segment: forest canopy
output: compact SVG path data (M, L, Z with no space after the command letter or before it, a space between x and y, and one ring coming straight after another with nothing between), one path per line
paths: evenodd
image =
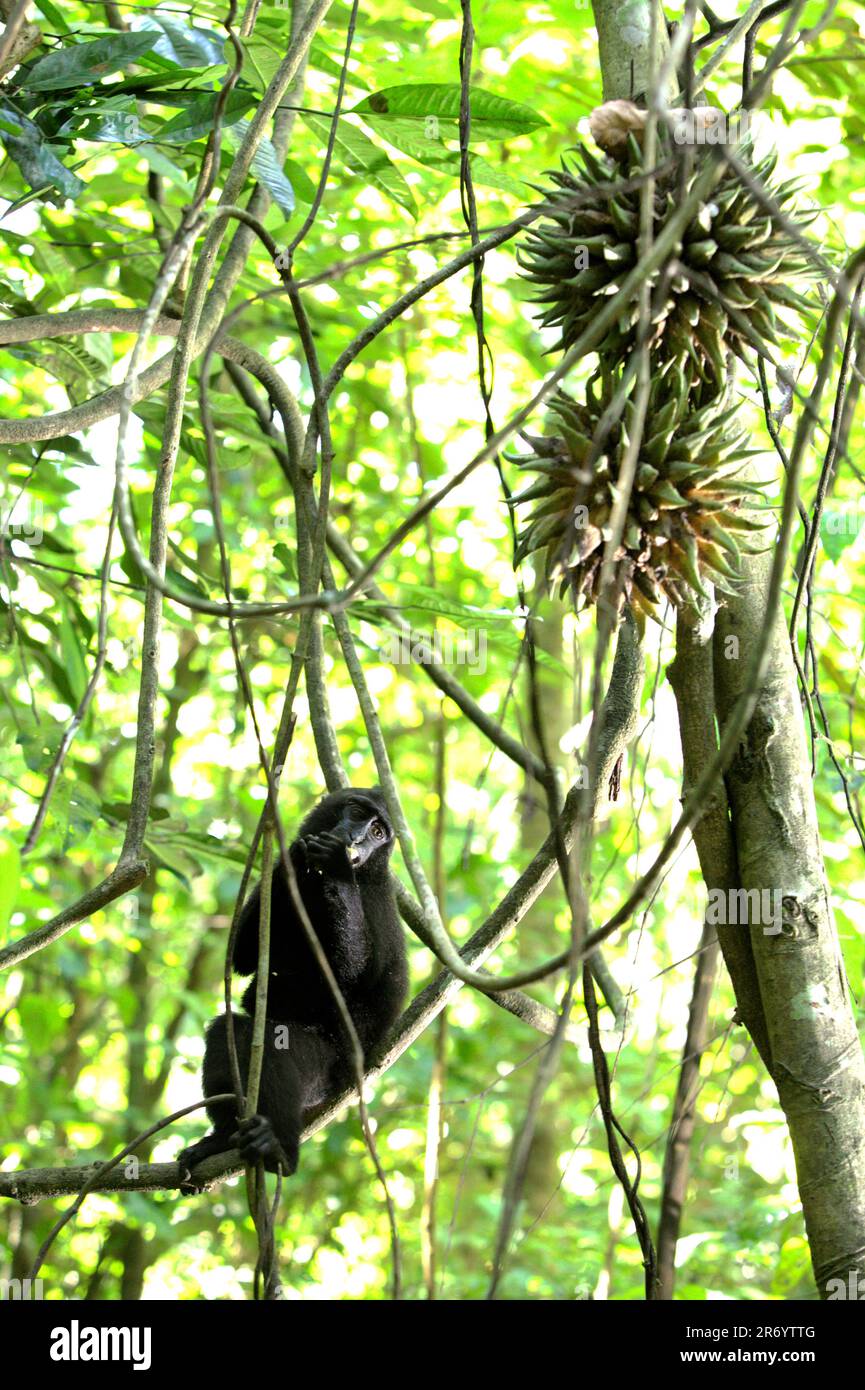
M0 1282L41 1278L46 1299L237 1300L264 1290L290 1299L789 1300L843 1297L865 1277L863 1022L863 554L862 277L865 272L865 30L853 0L655 7L649 0L470 5L469 0L102 3L0 0L0 1230ZM317 1113L273 1211L237 1156L183 1188L177 1155L206 1128L199 1102L205 1025L221 1010L231 919L325 790L384 787L413 1000L387 1043L365 1057L365 1114L344 1087ZM80 1208L47 1240L90 1177Z

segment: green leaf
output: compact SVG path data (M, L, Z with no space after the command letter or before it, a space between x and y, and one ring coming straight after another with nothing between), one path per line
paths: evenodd
M407 210L413 217L416 213L416 204L410 188L402 174L382 149L378 146L359 128L345 121L340 121L336 136L335 149L350 172L362 175L381 192ZM304 115L305 122L326 142L329 136L330 122L320 117Z
M68 613L64 608L59 619L59 631L61 651L65 668L75 699L76 706L80 702L88 683L88 673L79 635L70 618Z
M62 382L74 403L93 394L92 383L97 380L102 388L108 385L102 363L96 358L79 342L70 341L66 342L58 339L52 342L46 341L17 345L9 345L6 349L12 356L38 367Z
M0 139L10 158L18 167L27 185L34 191L45 192L49 200L59 204L66 198L76 199L84 187L82 181L62 164L48 145L40 128L25 117L12 110L5 102L0 107ZM62 197L52 196L48 190L57 189Z
M77 110L73 115L60 129L59 134L72 136L96 142L104 141L127 145L137 145L148 138L142 127L134 97L124 94L97 101L85 108Z
M273 554L274 558L282 567L286 575L291 581L296 582L297 578L297 570L295 556L295 552L282 542L280 542L273 546Z
M441 139L425 138L422 127L408 119L392 119L367 116L365 122L389 143L421 164L443 173L459 182L461 157L459 151L447 147ZM524 199L527 193L527 186L495 167L476 153L470 152L469 163L474 182L497 188Z
M198 97L151 136L156 142L183 145L207 136L213 128L214 115L219 94L213 91ZM254 94L245 90L232 92L227 100L223 116L226 121L232 120L236 123L256 102Z
M183 170L152 144L144 143L136 147L136 155L143 157L154 172L163 176L181 190L184 195L191 196L194 186L193 181L187 177Z
M240 40L244 55L243 77L258 93L262 93L269 84L285 56L268 40L254 35ZM225 55L234 66L233 47L226 41Z
M211 69L185 67L181 73L174 69L157 72L140 72L114 82L104 89L112 95L123 92L130 92L137 95L146 95L151 102L185 108L200 93L195 90L194 83L200 77L212 79Z
M265 138L260 142L252 161L252 168L257 178L267 189L276 204L288 218L294 210L295 204L294 189L281 168L277 152L269 139ZM228 146L237 150L249 127L250 121L243 119L224 131L224 139Z
M493 165L481 156L472 152L469 156L469 165L474 183L496 188L524 200L527 195L527 184L520 180L512 177ZM456 176L459 177L459 156L455 152L453 157L456 165Z
M92 789L79 781L74 784L69 799L68 818L63 841L64 854L73 845L79 845L84 842L100 818L100 800L98 794Z
M177 848L162 841L158 842L146 836L144 843L145 849L154 862L177 878L186 889L191 888L192 881L200 871L200 867L192 857L183 852L183 848Z
M145 14L134 18L135 32L157 32L157 38L153 52L184 68L225 66L222 37L209 30L177 22L157 14Z
M460 84L407 84L384 89L371 94L352 109L355 113L388 119L407 118L420 127L429 138L438 138L441 133L450 136L458 132L461 95ZM549 123L529 106L474 87L470 95L471 133L473 139L496 140L528 133ZM442 132L442 124L451 128Z
M367 611L390 605L397 607L406 614L413 610L432 613L438 616L451 618L468 629L499 625L507 632L513 631L513 613L512 609L473 606L461 602L428 585L402 582L399 587L398 597L391 600L365 600L363 612L365 617Z
M166 577L171 586L178 591L192 598L208 598L209 596L204 588L196 583L175 566L168 565L166 569Z
M311 204L315 196L316 186L301 165L291 159L284 161L283 170L286 176L290 181L297 200L306 204Z
M316 40L311 44L309 52L309 66L339 79L342 74L342 60L337 61L327 50L321 42ZM359 79L352 72L352 82L357 83ZM361 82L361 86L366 87L367 83Z
M0 935L5 934L18 894L20 879L20 855L17 847L12 841L0 841Z
M131 809L129 802L103 802L101 808L102 815L107 821L125 824L129 821ZM165 821L170 814L165 807L151 806L148 819L152 821Z
M70 264L66 254L62 252L47 239L33 236L28 239L32 249L28 258L33 266L38 270L47 283L51 284L59 293L63 294L68 283ZM23 236L19 240L19 254L24 254L20 249L20 243L26 241Z
M242 866L246 863L246 850L228 841L223 841L212 835L193 831L187 829L184 833L184 840L195 847L199 855L203 854L221 861L229 861Z
M22 88L27 91L39 91L73 89L98 83L104 76L126 68L154 48L159 37L158 32L123 32L105 38L56 50L36 62L33 67L23 73Z
M57 33L67 33L71 32L70 26L58 8L49 0L39 0L38 9Z

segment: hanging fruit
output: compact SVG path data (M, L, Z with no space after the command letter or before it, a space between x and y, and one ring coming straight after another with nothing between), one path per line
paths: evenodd
M677 249L675 275L665 284L663 267L652 274L651 286L665 285L659 301L654 295L651 332L652 374L656 380L672 368L682 371L699 407L722 393L726 385L728 352L748 361L751 350L800 333L799 326L785 322L781 312L806 313L815 307L794 285L807 285L811 265L795 237L767 211L729 167L684 231ZM544 307L540 324L561 329L554 350L570 348L639 260L640 199L645 172L641 147L632 133L623 158L597 157L585 148L575 151L576 163L550 175L552 186L545 191L545 219L531 229L518 257L527 280L537 288L534 300ZM691 187L701 166L699 160L682 188L678 161L664 160L656 176L653 207L655 237ZM635 298L622 311L597 349L601 360L616 366L636 347L639 307ZM772 153L749 170L800 231L817 213L795 214L790 207L796 188L795 179L776 185L770 182L776 160Z
M737 408L723 410L715 403L692 411L686 389L670 392L671 381L653 388L621 539L614 555L614 593L637 609L656 618L664 596L680 607L707 593L707 584L728 593L739 576L740 554L759 549L766 520L752 510L762 488L736 476L744 460L755 451L745 448L745 435L730 425ZM557 433L541 437L523 436L534 452L515 461L539 477L513 500L515 506L536 503L526 519L517 550L517 561L539 552L547 584L570 593L577 608L598 599L601 568L623 461L634 431L634 402L628 397L619 421L607 429L601 420L615 393L612 384L601 400L589 396L583 405L562 391L551 399L550 423Z

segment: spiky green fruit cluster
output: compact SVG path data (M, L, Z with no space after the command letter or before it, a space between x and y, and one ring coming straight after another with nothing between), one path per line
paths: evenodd
M741 552L753 550L764 522L742 511L742 502L761 489L735 476L750 451L744 447L744 434L730 427L736 407L722 412L715 403L693 411L686 391L670 396L660 405L656 388L647 416L621 541L613 557L615 590L620 600L656 618L663 596L683 607L697 594L707 595L706 583L727 593L738 576ZM537 502L520 537L517 560L541 551L547 583L571 594L577 607L597 601L604 552L622 463L635 424L633 400L627 400L620 420L604 433L600 421L609 399L581 404L562 391L551 400L551 422L558 432L550 436L527 439L534 453L516 462L541 476L513 500L515 504Z
M748 351L797 332L780 317L779 310L806 311L813 307L792 285L810 277L810 265L798 242L763 207L733 171L728 168L684 232L676 255L681 267L654 308L652 337L653 375L657 378L674 366L686 374L697 405L705 404L724 390L728 351L748 360ZM539 288L534 300L546 306L540 324L562 329L557 349L571 348L639 259L640 203L644 169L641 148L631 136L625 160L597 157L585 148L576 150L576 166L551 174L552 188L544 190L546 218L530 231L519 258L527 279ZM617 365L634 349L639 306L635 298L624 309L596 350L602 359ZM700 172L700 160L683 190L678 165L657 174L654 190L654 231L656 236ZM786 214L797 185L795 180L772 185L775 157L772 153L749 170ZM797 217L800 230L814 218L812 214ZM652 286L659 284L663 270L654 272Z

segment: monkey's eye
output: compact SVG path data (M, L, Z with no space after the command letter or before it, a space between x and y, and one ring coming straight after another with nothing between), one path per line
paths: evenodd
M373 838L377 840L381 840L386 838L386 831L383 825L380 821L376 820L371 823L370 832Z

